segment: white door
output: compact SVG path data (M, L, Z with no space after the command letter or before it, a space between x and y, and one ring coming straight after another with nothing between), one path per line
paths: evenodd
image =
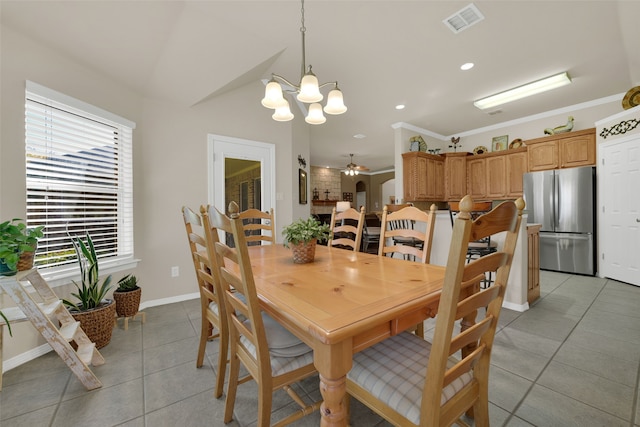
M222 212L226 212L225 199L225 158L240 159L260 162L261 166L261 204L261 211L267 211L275 206L275 145L267 143L217 135L208 135L208 148L209 202Z
M636 135L626 139L601 144L598 148L600 153L598 172L599 176L600 218L599 241L601 246L601 276L640 286L640 135Z

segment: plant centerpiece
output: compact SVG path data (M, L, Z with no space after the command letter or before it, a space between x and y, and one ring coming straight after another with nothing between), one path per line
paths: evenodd
M283 228L284 242L284 246L292 248L294 263L304 263L313 262L315 255L315 249L318 241L321 242L328 239L331 230L327 224L322 224L313 217L306 219L299 219L287 226Z
M10 276L15 275L17 271L29 269L33 267L33 258L37 245L38 238L43 236L43 226L32 228L28 228L24 222L17 218L0 223L0 275Z
M117 288L113 294L116 304L116 310L118 317L133 317L138 313L141 296L141 289L138 285L136 275L130 274L120 279L117 284Z
M95 343L97 348L102 348L110 342L113 328L115 313L115 301L104 298L111 287L111 275L108 275L100 284L98 260L90 234L86 233L86 244L80 236L71 237L79 264L81 276L81 287L77 282L73 281L77 289L76 293L71 293L80 303L76 303L63 299L64 304L70 308L70 313L79 324L91 341Z

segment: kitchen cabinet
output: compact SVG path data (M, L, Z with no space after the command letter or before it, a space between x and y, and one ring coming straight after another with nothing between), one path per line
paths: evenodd
M501 155L499 156L489 157L485 160L486 170L486 198L491 199L503 199L507 192L507 186L506 171L507 155Z
M474 201L484 200L486 197L486 158L471 158L467 160L467 193L471 196Z
M506 199L515 199L523 196L523 174L528 172L528 155L526 147L515 150L509 150L509 154L506 155Z
M527 302L530 304L540 297L540 272L539 261L540 255L539 236L540 224L532 224L527 226L528 261L527 297Z
M573 167L595 165L595 128L549 136L525 141L528 151L528 165L529 171L534 171Z
M437 201L444 200L445 193L444 188L444 157L437 155L433 155L422 152L411 152L407 153L403 153L403 177L404 198L406 202L421 201Z
M463 152L461 153L445 153L444 170L444 175L445 181L444 185L445 193L445 200L450 201L460 201L467 193L467 157L469 153Z

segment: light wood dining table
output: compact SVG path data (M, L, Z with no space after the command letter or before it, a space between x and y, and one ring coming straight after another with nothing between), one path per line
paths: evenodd
M320 390L324 400L321 409L321 426L347 426L347 410L344 406L346 390L346 374L352 368L352 354L400 332L435 314L441 291L445 271L445 267L418 263L336 248L317 246L314 263L294 264L291 251L280 244L249 247L249 252L258 294L263 309L313 349L315 365L319 373Z

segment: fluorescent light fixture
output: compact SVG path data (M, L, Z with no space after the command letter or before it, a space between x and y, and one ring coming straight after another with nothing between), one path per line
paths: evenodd
M475 101L474 104L478 109L487 109L526 97L560 87L571 83L571 79L566 72L529 83L500 93Z

